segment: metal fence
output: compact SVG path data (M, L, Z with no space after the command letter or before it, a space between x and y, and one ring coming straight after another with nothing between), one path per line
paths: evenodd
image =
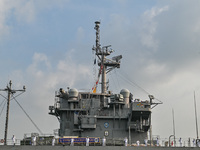
M169 144L169 138L159 138L158 141L160 147L170 147L200 147L200 142L199 144L195 142L193 142L194 138L182 138L182 140L180 143L180 139L176 137L174 142L174 138L171 138L170 145ZM106 142L106 146L122 146L124 145L124 141L121 139L107 139ZM50 138L44 138L46 139L41 139L37 141L37 145L51 145L52 143ZM15 146L16 145L31 145L30 141L29 143L28 140L26 143L28 142L28 144L27 144L23 144L24 138L23 140L17 139L16 140ZM7 139L7 145L14 145L12 139ZM102 144L102 140L101 138L100 143L92 144L89 145L93 146L101 146ZM157 143L157 142L154 138L152 146L158 146ZM137 145L136 142L133 141L131 145L133 146ZM143 141L140 141L140 146L144 146L144 145ZM4 145L4 144L1 140L0 145ZM68 145L70 144L66 144L66 146ZM147 142L150 143L150 141ZM150 144L147 145L150 146ZM84 145L86 144L81 144ZM76 147L76 144L75 145Z
M7 139L7 145L14 145L13 141L11 140L13 139ZM15 145L20 145L20 141L22 141L20 139L16 139ZM1 139L0 145L4 145L4 141L5 140Z
M160 145L161 146L166 147L170 146L171 147L199 147L200 142L199 144L198 141L194 138L181 138L181 141L180 138L175 138L175 141L174 138L171 138L169 142L169 138L161 138L159 143Z

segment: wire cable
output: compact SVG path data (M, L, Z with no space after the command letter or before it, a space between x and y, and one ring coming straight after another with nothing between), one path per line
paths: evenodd
M5 99L1 102L0 106L1 108L1 106L5 101Z
M135 83L137 82L132 81L129 77L124 71L122 73L120 70L120 74L119 74L121 78L131 85L136 87L143 91L145 94L150 95L150 93L148 92L143 88L137 84ZM121 74L123 73L125 76L125 77Z
M42 136L43 134L42 132L39 128L34 122L31 118L23 108L20 104L15 98L12 93L13 100L14 99L16 101L19 106L23 111L29 119L40 133Z
M1 104L2 105L4 101L4 104L0 113L0 117L5 107L6 103L5 99Z
M113 78L112 74L110 74L110 78L113 82L115 89L117 86Z
M145 90L145 89L140 86L135 82L131 80L126 72L124 71L120 72L122 71L118 71L121 73L119 74L121 78L131 85L137 87L138 88L146 94L148 95L152 95L150 93ZM162 103L164 103L162 101L156 98L154 99L158 101ZM121 74L123 73L126 77L125 77Z
M7 99L7 97L3 96L5 95L0 94L3 98Z
M24 93L24 91L22 92L15 96L16 97L12 96L15 97L10 99L12 100L17 97Z

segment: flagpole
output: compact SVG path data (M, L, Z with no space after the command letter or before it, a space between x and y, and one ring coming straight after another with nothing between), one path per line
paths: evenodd
M196 103L195 90L194 93L194 100L195 112L195 116L196 124L196 128L197 140L199 138L198 135L198 128L197 115Z
M175 126L174 113L174 109L172 108L173 121L173 129L174 141L174 148L176 146L175 137Z

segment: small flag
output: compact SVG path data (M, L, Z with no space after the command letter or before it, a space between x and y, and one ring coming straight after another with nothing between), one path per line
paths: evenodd
M96 93L96 85L93 91L93 93Z

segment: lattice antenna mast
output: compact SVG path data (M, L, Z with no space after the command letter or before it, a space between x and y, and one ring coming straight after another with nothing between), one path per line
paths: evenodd
M93 50L95 51L98 58L100 62L97 64L100 66L101 78L102 85L101 86L101 93L105 93L104 94L107 92L106 83L106 73L110 72L112 70L117 67L118 68L120 68L120 60L122 57L122 55L116 56L111 59L107 59L106 57L110 55L113 51L112 49L107 49L112 46L111 45L107 46L105 46L101 48L100 41L100 31L99 26L100 28L100 22L96 20L94 29L96 30L96 47L93 47L92 51Z
M25 92L25 88L26 89L24 85L23 88L24 89L18 90L14 90L11 88L12 84L11 79L8 86L7 84L7 87L4 89L0 89L0 91L7 91L8 92L7 105L6 117L5 128L4 141L4 145L7 145L7 139L8 127L9 113L10 102L11 94L13 94L17 92L18 91Z

